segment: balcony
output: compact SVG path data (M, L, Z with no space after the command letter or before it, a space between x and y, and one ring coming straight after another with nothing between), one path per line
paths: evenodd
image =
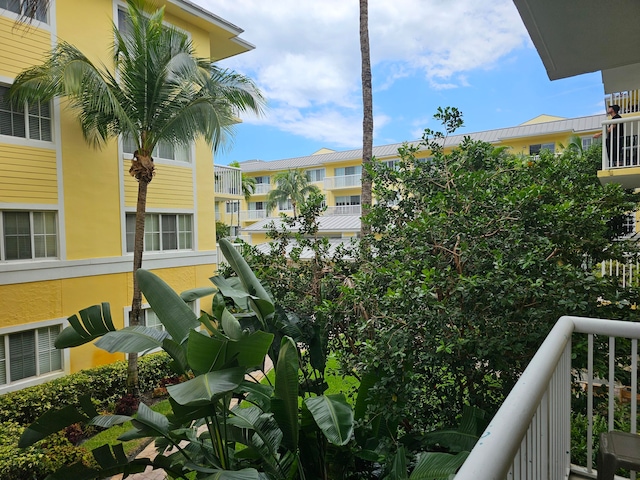
M264 183L260 184L256 184L255 187L254 191L252 195L264 195L268 194L271 190L271 184L267 184Z
M240 168L234 167L214 165L214 193L218 200L228 199L229 200L238 200L242 198L242 176Z
M627 91L612 93L605 97L605 104L607 108L612 105L616 104L620 106L620 115L640 112L640 90L636 90Z
M361 205L345 205L343 206L331 206L327 208L324 214L327 215L361 215Z
M325 177L324 182L324 190L330 190L348 188L361 187L361 174L357 174L353 175L347 175L332 177Z
M628 189L640 188L640 145L638 138L640 131L640 116L635 116L613 120L609 119L603 122L602 136L603 140L602 159L602 168L598 173L601 184L612 183L617 183ZM610 141L606 140L608 127L612 125L620 125L624 130L624 135L619 141L616 133L612 132Z
M548 479L595 478L595 467L592 461L595 434L593 433L594 399L606 410L608 430L614 429L614 409L617 397L622 396L622 392L628 393L630 418L637 419L638 340L640 336L640 323L578 317L562 317L557 322L485 431L456 476L456 480L501 479ZM585 438L587 465L578 466L571 463L571 408L572 388L583 388L587 396L585 411L581 411L589 420ZM583 342L586 335L588 349L585 364L572 359L572 341ZM609 367L604 379L597 379L593 360L602 362ZM616 371L630 374L630 389L616 381ZM631 423L630 431L636 434L636 421ZM616 339L631 339L619 343L616 351ZM598 387L598 395L594 397L594 387ZM579 379L572 383L572 376Z
M255 221L265 219L268 215L266 210L262 209L263 210L244 210L240 212L240 221L246 222L247 221Z

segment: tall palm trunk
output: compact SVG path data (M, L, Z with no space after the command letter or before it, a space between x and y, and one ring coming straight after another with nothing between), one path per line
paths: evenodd
M129 321L130 326L140 326L140 318L142 297L136 275L137 270L141 268L144 244L146 204L148 185L152 180L154 173L153 160L148 152L142 152L136 151L129 172L138 182L138 193L136 211L133 270L133 292L132 303ZM139 398L138 359L137 353L128 353L127 379L126 384L127 392Z
M362 178L361 205L361 237L371 232L371 226L364 219L370 208L372 202L371 181L371 177L367 168L371 162L372 158L373 136L373 117L372 94L372 77L370 59L370 52L368 26L368 0L360 0L360 39L362 70L363 121Z

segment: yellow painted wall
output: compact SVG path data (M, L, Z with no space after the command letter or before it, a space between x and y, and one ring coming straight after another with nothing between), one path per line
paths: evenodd
M17 27L14 20L10 18L0 16L0 44L2 47L2 61L0 61L0 76L4 76L12 78L26 68L38 63L42 62L45 53L51 49L51 35L49 31L32 26L26 27Z
M196 183L198 231L198 248L201 250L216 250L215 227L215 202L214 173L214 166L213 157L211 149L203 139L197 139L196 144L195 166L196 168Z
M0 143L0 202L15 203L33 203L54 204L58 202L56 155L55 150L50 149L27 147Z

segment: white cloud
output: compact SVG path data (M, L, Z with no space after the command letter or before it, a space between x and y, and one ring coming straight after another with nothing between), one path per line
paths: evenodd
M270 106L267 117L259 122L308 138L348 147L361 138L361 116L359 22L358 3L339 0L304 2L297 0L279 0L275 2L260 0L194 0L195 2L244 29L242 38L256 45L256 50L225 61L224 65L239 70L255 79L269 100ZM394 82L402 78L420 76L426 80L425 88L446 89L468 86L469 82L465 73L475 69L490 69L500 59L515 49L529 43L527 33L511 0L496 0L489 2L474 0L369 0L369 29L375 90L393 89ZM377 112L376 129L391 121L383 112ZM253 123L256 119L244 119Z

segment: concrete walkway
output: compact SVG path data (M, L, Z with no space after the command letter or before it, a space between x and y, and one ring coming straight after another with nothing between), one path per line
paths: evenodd
M152 469L150 466L145 471L141 473L130 475L126 478L129 480L165 480L167 477L165 471L161 469ZM153 440L144 449L144 450L139 453L136 458L146 458L153 459L157 454ZM255 380L259 382L263 379L264 376L261 371L253 372L252 377L246 376L246 380L251 381ZM265 365L265 372L268 372L274 367L271 360L267 355ZM120 474L111 477L111 480L122 480L124 475Z

